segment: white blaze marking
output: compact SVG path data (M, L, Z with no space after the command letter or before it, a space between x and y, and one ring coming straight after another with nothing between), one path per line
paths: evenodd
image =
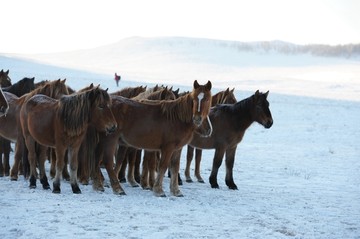
M198 112L200 112L201 102L202 101L204 97L204 93L199 93L198 98L198 102L199 100L198 105Z

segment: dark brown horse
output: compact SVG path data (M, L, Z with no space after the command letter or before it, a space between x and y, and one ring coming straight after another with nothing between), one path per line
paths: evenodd
M11 84L11 80L9 76L9 70L5 71L1 70L0 73L0 83L1 87L4 87L11 86L12 82Z
M217 181L217 174L223 158L224 154L226 154L226 174L225 181L227 186L231 189L238 189L233 179L233 167L237 145L241 142L246 130L253 122L257 122L268 129L272 126L273 122L267 99L269 92L262 93L257 90L255 94L245 99L234 104L221 104L211 108L209 116L213 126L213 132L211 136L206 138L195 135L189 144L194 147L204 149L215 149L212 170L209 180L212 188L219 188Z
M70 162L70 180L73 193L82 193L77 182L78 153L80 145L85 135L88 125L93 125L97 130L108 134L112 132L116 129L117 125L113 115L110 109L111 105L111 98L106 91L97 87L81 93L64 96L57 100L44 95L36 95L27 100L23 106L20 113L20 119L27 148L29 152L30 172L30 188L36 187L36 142L44 146L40 152L39 161L40 180L44 188L48 188L48 184L44 168L44 163L46 156L46 147L53 147L56 153L56 173L53 185L53 193L60 193L60 182L64 165L64 160L66 149L68 151ZM38 115L42 115L42 121L38 120Z
M107 136L100 134L100 141L97 150L97 157L103 156L103 162L108 172L113 191L118 194L125 194L113 169L113 159L119 138L129 146L150 151L161 151L161 158L159 164L159 169L153 190L155 196L165 196L162 185L164 174L168 167L172 155L174 151L179 149L189 142L193 136L194 130L198 128L207 117L210 109L211 99L211 81L204 85L200 85L195 80L192 92L184 96L172 101L148 102L144 103L118 96L113 96L113 105L112 110L118 122L122 122L122 124L114 134ZM177 179L179 163L175 161L173 169L170 187L171 193L176 196L183 196L179 189Z
M212 100L212 104L211 102L212 107L218 104L233 104L237 102L236 98L234 95L234 88L230 91L228 87L227 89L219 92L214 95L213 94ZM187 159L185 171L186 182L193 182L191 177L190 174L190 168L194 153L194 147L188 145L187 150L187 155L186 159ZM197 179L198 182L204 183L204 181L201 176L200 173L200 166L201 160L202 150L197 148L195 151L195 170L194 174Z
M36 94L43 94L48 95L55 98L67 93L65 81L58 80L52 81L42 87L36 89L20 97L8 92L3 92L9 104L9 108L6 117L0 117L0 135L5 138L13 142L16 142L14 161L13 165L10 172L11 180L17 180L18 176L19 163L20 163L25 150L20 123L20 110L24 102L31 97Z

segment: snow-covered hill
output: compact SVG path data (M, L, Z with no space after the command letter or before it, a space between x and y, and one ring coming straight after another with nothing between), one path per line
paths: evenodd
M105 75L111 80L115 71L121 75L122 79L130 81L189 85L195 79L216 81L216 87L223 88L228 86L243 90L268 89L272 92L295 95L353 100L359 100L360 84L360 57L355 49L350 59L342 56L336 57L315 56L319 50L328 47L330 52L335 51L336 47L324 46L312 46L300 46L280 41L243 43L239 42L175 37L163 38L148 38L134 37L125 39L113 44L91 49L60 53L37 55L25 55L17 56L43 63L83 70Z

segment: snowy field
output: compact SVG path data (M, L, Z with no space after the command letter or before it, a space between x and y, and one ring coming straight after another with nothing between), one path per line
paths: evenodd
M185 183L181 187L184 197L178 198L169 195L169 178L164 179L164 189L169 197L161 198L154 197L152 192L130 187L127 183L123 184L127 196L115 196L109 187L102 193L94 192L91 185L86 186L80 185L83 194L74 195L68 182L62 182L62 194L56 195L39 187L33 190L28 189L28 182L21 177L14 183L7 177L0 178L0 238L285 238L360 238L360 99L359 61L346 61L342 59L330 59L320 66L316 64L296 66L285 65L291 61L300 60L294 56L289 60L284 56L280 56L286 63L275 66L257 65L231 71L220 71L217 64L206 61L202 65L206 75L195 75L199 66L194 63L185 76L174 69L174 75L169 75L169 81L164 80L160 67L154 68L154 74L144 65L145 70L137 73L124 71L121 87L133 86L141 84L151 87L157 83L174 85L182 90L190 90L195 77L202 84L211 79L213 86L213 94L228 87L235 87L237 100L245 99L258 89L264 92L270 89L269 100L274 123L269 130L255 123L249 128L237 151L234 169L234 180L240 190L230 191L224 183L225 173L224 162L219 171L218 180L221 189L212 189L207 181L211 170L213 150L204 151L201 172L206 183ZM0 68L9 69L13 83L26 76L35 76L35 80L67 78L67 83L76 90L92 83L99 84L110 91L117 90L112 74L116 67L113 60L108 62L112 67L105 75L105 70L90 71L87 65L72 65L76 70L46 65L0 56ZM261 72L274 72L274 76L281 75L282 69L286 72L281 81L261 76ZM180 174L184 179L185 149L182 154ZM248 71L250 75L247 79L236 71ZM321 85L311 81L317 75ZM164 72L169 73L168 65L164 62ZM320 59L307 56L306 58L315 61ZM178 79L178 75L187 77L182 81ZM60 66L70 64L64 60ZM265 70L257 73L256 68ZM331 85L336 93L332 95ZM126 69L130 69L129 62Z

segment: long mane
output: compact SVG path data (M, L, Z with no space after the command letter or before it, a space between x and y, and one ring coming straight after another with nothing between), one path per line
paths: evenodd
M192 112L193 98L192 93L189 93L175 100L169 101L160 101L162 113L170 120L172 121L179 120L185 123L190 123L192 120Z
M96 88L94 89L87 91L61 97L59 103L60 103L59 114L60 118L63 120L65 133L70 136L77 136L83 133L87 127L90 116L91 107L95 107L105 101L111 102L109 96L105 93L106 91Z

